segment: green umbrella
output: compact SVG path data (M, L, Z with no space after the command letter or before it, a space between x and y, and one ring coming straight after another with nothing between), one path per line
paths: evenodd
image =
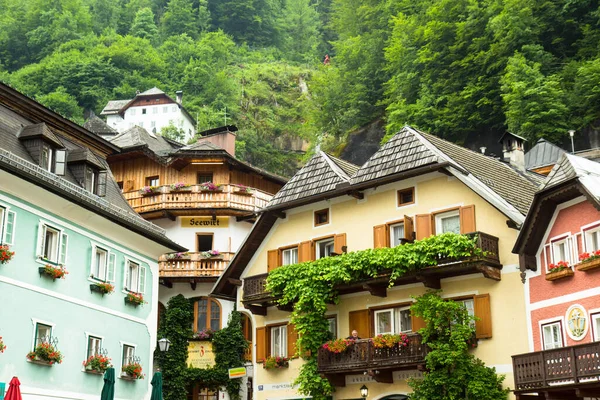
M101 394L100 400L114 400L114 396L115 392L114 390L115 378L115 372L114 368L108 368L104 375L104 385Z
M150 400L163 400L163 396L162 392L163 384L162 376L161 372L156 372L153 377L151 383L152 387L153 386Z

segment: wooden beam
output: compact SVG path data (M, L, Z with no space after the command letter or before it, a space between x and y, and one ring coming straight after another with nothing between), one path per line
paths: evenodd
M163 278L162 277L159 281L159 283L163 285L168 288L173 288L173 283L170 281Z
M372 296L383 297L387 297L387 284L363 284L363 289L369 291L369 292Z
M352 191L348 193L348 195L357 199L360 200L364 199L364 193L363 193L359 191Z
M594 388L584 388L576 389L576 396L578 397L582 397L599 398L600 396L600 387L596 387Z
M175 221L176 219L175 215L169 211L168 210L164 210L166 211L163 211L163 215L167 218L172 221Z
M271 213L278 218L282 219L286 219L286 215L285 212L279 211L272 211Z
M197 284L195 280L191 280L190 282L191 288L194 292L196 289Z
M580 398L575 395L575 391L573 390L569 392L542 392L542 394L546 397L543 397L547 400L579 400Z
M265 307L253 305L247 305L249 306L245 306L252 314L257 315L266 316L267 314L267 308Z
M291 312L293 311L293 305L291 304L287 304L283 305L277 305L277 309L282 311Z
M485 265L479 265L475 268L485 276L483 277L497 281L501 281L501 270L498 268L492 267Z
M239 286L238 287L242 286L242 280L231 278L227 278L227 282L235 286Z
M516 400L539 400L544 399L543 395L533 394L515 394L516 398Z
M345 375L341 374L326 374L325 377L332 385L332 386L339 387L345 387L346 385L345 379Z
M393 382L393 377L392 370L386 370L382 371L376 370L374 371L370 371L369 373L374 379L376 381L380 383L385 383L392 384Z
M438 290L441 289L441 285L440 278L435 276L429 276L417 275L416 278L419 281L423 283L425 287Z

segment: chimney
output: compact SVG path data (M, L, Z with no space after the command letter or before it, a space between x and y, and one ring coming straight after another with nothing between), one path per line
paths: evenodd
M176 102L181 105L182 103L183 91L179 90L180 91L176 91Z
M483 146L479 148L481 149L480 150L483 155L485 155L486 149L488 149L484 146Z
M227 126L213 129L199 133L199 137L196 143L203 143L208 142L213 144L221 148L231 155L231 156L235 157L235 148L236 134L233 132L237 131L237 127L233 126Z
M500 141L503 147L503 160L508 163L515 168L521 171L525 171L524 146L526 139L511 133L507 132L501 137Z

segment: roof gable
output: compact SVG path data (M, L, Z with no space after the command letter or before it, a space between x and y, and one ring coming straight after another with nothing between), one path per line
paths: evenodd
M136 125L111 139L110 141L122 149L127 149L132 147L147 146L149 150L158 155L166 155L175 148L160 135L149 134L145 129Z
M563 149L550 142L549 142L544 139L540 139L525 155L525 168L528 170L555 164L565 152Z

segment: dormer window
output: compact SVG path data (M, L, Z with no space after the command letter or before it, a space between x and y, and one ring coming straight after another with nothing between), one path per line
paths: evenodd
M106 169L99 159L88 149L78 149L69 152L68 161L70 170L82 187L89 192L102 197L106 195L107 173Z
M97 172L92 168L90 166L86 166L85 169L85 189L93 193L95 192L96 185L97 179Z
M41 123L24 127L20 133L19 138L29 153L33 161L46 171L53 172L58 175L65 175L66 151L62 142L45 123Z
M40 156L40 167L48 171L51 171L52 161L52 150L49 145L43 143Z

